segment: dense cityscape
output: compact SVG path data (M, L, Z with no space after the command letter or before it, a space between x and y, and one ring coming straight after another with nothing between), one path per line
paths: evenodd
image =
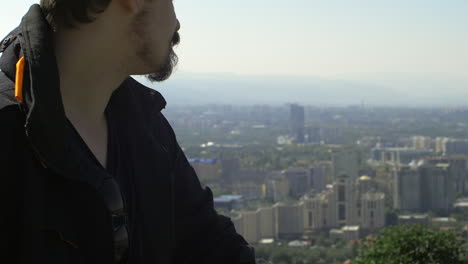
M376 233L384 227L412 223L423 224L442 230L453 230L463 235L468 228L468 165L468 108L408 108L372 107L364 105L345 107L320 107L286 104L279 106L258 105L254 106L221 105L170 107L165 113L176 131L180 143L203 184L213 190L215 206L219 213L229 216L240 234L256 248L258 256L274 263L343 263L354 258L363 239ZM303 262L297 262L297 256L302 256Z

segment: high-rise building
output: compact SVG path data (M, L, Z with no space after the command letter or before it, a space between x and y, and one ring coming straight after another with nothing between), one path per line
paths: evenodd
M317 192L321 192L325 190L326 190L326 183L327 185L326 178L326 167L323 165L316 165L318 166L311 167L309 171L310 175L310 187L316 191Z
M321 128L319 127L313 126L315 127L309 127L305 128L305 142L308 143L320 143L321 139L322 139L321 134Z
M341 127L328 127L324 128L321 128L320 132L320 136L321 140L327 144L344 144L343 130L343 128Z
M346 177L340 177L332 186L325 191L315 196L306 196L303 198L304 206L304 227L306 232L317 230L335 228L347 226L360 226L365 232L374 231L385 226L385 194L381 192L377 192L372 183L372 179L362 179L354 181ZM361 184L367 185L368 188L361 186Z
M221 175L223 182L222 182L227 188L231 188L231 185L239 174L240 168L240 159L238 158L222 158L221 161Z
M313 197L307 197L303 200L304 204L304 220L305 230L311 231L312 230L317 230L338 227L338 222L336 208L336 203L333 198L332 192L333 191L329 190Z
M361 213L360 217L361 219L360 223L362 228L368 230L377 230L385 226L385 194L377 192L369 192L361 195Z
M269 239L278 237L277 230L277 223L276 225L277 216L274 207L269 207L265 208L260 208L255 211L247 211L241 212L238 216L231 219L233 222L236 229L248 242L253 244L257 243L262 239Z
M450 139L447 137L437 137L435 141L435 149L436 153L441 154L445 154L446 152L446 144Z
M397 147L385 148L377 147L372 149L370 154L373 159L377 161L396 164L397 165L401 164L404 165L408 165L411 161L423 158L429 156L433 155L433 150L429 149L423 149L405 148Z
M256 243L261 239L260 237L259 222L258 215L256 211L252 211L254 212L243 212L242 215L242 229L243 233L242 234L245 240L250 243Z
M433 165L436 165L441 163L445 163L449 164L448 171L455 189L455 192L464 196L468 196L468 156L462 155L456 155L452 156L441 156L426 158L427 162Z
M274 205L274 209L276 212L276 231L278 234L278 238L283 239L296 239L301 238L304 232L304 226L303 219L304 221L303 212L304 214L303 206L303 202L292 204L287 204L279 203Z
M297 143L304 143L305 121L304 107L296 104L291 104L290 107L290 135L295 139L293 140Z
M361 176L358 180L358 189L359 193L363 194L372 191L377 190L377 184L371 177L364 175L365 176Z
M289 182L288 181L282 174L277 174L279 175L273 175L269 177L269 178L266 182L266 197L271 200L275 202L277 202L285 200L289 198L290 190Z
M419 212L422 210L421 205L421 186L420 175L418 169L407 166L401 167L399 171L395 174L394 199L394 205L395 209L399 209L401 211L415 212Z
M324 204L323 202L325 216L325 220L324 225L327 227L336 227L340 226L340 222L338 216L338 202L337 198L339 198L335 194L336 189L334 188L335 184L334 183L325 193L325 194L322 199L324 199Z
M333 199L336 204L336 213L339 224L343 226L346 225L354 225L358 223L358 217L356 208L359 194L351 178L347 176L340 176L337 180L333 186L333 193L334 199Z
M430 212L434 212L440 215L449 215L451 211L452 206L455 201L455 191L453 182L449 170L449 163L439 163L434 166L428 165L424 165L419 168L421 180L421 204L423 211Z
M447 155L468 155L468 140L464 139L451 139L445 142L445 150L444 154Z
M346 175L354 180L358 178L359 166L359 155L356 151L348 150L350 151L342 150L336 150L332 152L332 160L333 180L337 180L339 176Z
M237 232L237 233L241 234L245 233L243 231L243 221L242 214L240 214L236 216L231 218L232 223L233 222L235 229Z
M280 239L300 239L304 233L305 228L304 223L304 201L297 202L288 204L284 203L277 203L271 207L264 208L260 208L255 211L250 211L240 212L238 216L231 218L237 231L250 243L254 244L259 242L262 239L269 239L273 238Z
M257 199L261 198L263 194L262 185L251 181L236 181L231 184L229 188L231 192L236 194L241 195L247 199Z
M276 231L276 222L275 211L272 207L269 207L265 208L261 208L257 210L258 217L259 221L259 235L261 239L265 239L278 237L277 236Z
M434 142L432 139L432 138L425 136L415 136L412 138L413 144L413 148L416 149L420 150L431 149L433 148Z
M315 197L308 197L304 201L304 220L305 230L309 231L314 230L321 229L325 227L325 221L326 221L323 204L323 201L319 195Z
M413 213L422 212L433 212L442 215L446 215L450 214L452 206L455 200L456 190L452 173L450 173L450 163L440 163L432 164L427 160L420 160L411 167L405 167L401 168L396 175L394 200L395 204L395 208L401 211Z
M304 194L309 190L310 186L309 174L307 170L300 168L292 168L285 170L283 173L284 176L288 181L290 189L290 195L295 198L298 198Z

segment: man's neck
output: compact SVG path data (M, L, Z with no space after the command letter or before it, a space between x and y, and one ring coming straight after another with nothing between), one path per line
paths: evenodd
M114 90L127 78L125 57L120 56L122 47L118 46L118 38L107 32L103 32L98 26L96 30L73 30L56 33L54 38L56 56L60 79L60 88L66 116L75 127L85 142L103 167L107 165L107 121L104 114L105 109Z
M66 115L71 119L79 119L91 124L102 119L108 102L114 90L123 82L126 77L124 63L118 55L112 52L114 43L108 39L98 39L103 36L92 36L92 33L88 34L79 32L74 32L70 33L64 33L57 36L55 43L57 61L60 79L60 88L65 109Z

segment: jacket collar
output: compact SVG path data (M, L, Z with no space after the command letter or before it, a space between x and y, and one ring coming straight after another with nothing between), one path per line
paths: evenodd
M69 130L61 97L58 72L53 44L53 32L44 17L40 5L34 4L23 18L20 26L16 31L20 46L14 57L24 56L26 64L24 76L23 93L24 102L21 107L26 114L26 133L34 150L43 163L49 168L66 177L82 180L83 167L81 168L75 153L71 147L70 138L72 134ZM128 109L139 105L141 113L150 118L150 115L156 111L160 111L165 107L166 102L160 93L148 88L129 78L114 93L105 112L121 109ZM4 61L3 56L0 63L6 75L15 76L13 71L16 61ZM91 185L99 186L101 182L95 182Z

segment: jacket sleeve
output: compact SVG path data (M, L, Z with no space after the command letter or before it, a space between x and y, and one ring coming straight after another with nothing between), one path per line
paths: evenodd
M20 241L19 240L21 229L19 225L21 219L19 211L21 199L20 198L20 179L16 171L21 165L19 157L22 146L25 142L25 137L20 134L22 130L21 120L23 120L22 115L13 105L0 109L0 182L0 225L2 228L2 234L0 238L0 259L12 259L8 257L13 257L18 255Z
M237 233L231 220L227 217L218 214L214 208L212 191L207 187L203 188L200 183L195 171L189 163L185 155L177 142L175 142L176 147L175 154L176 159L174 172L175 216L175 226L176 242L175 263L209 263L248 264L255 263L254 250L248 244L241 235Z

